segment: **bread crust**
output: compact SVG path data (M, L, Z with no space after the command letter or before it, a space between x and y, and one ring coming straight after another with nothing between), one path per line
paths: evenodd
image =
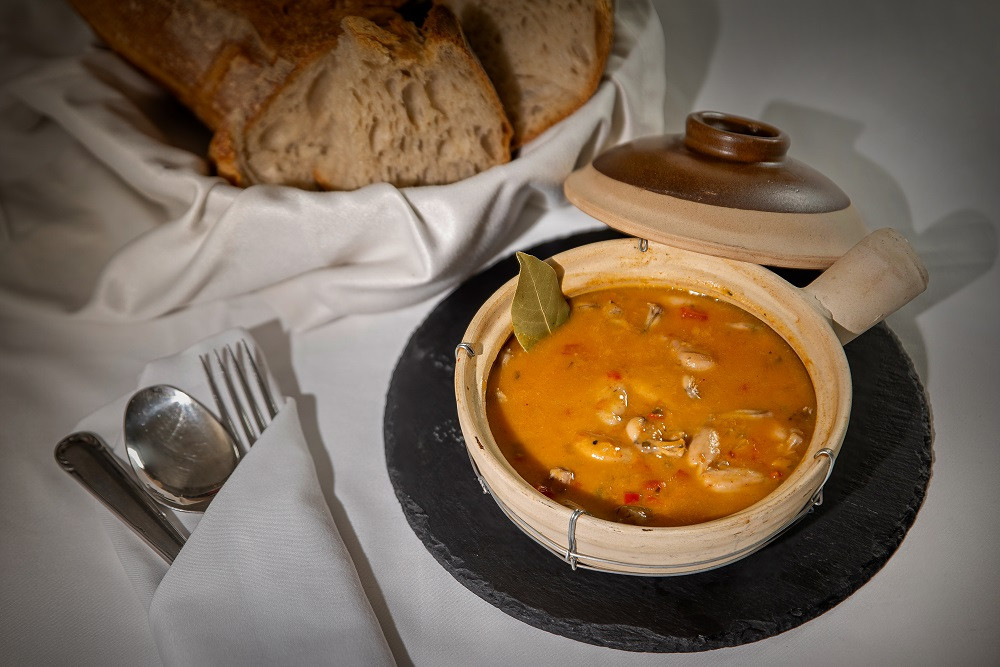
M249 0L143 0L139 2L116 2L112 0L70 0L72 5L110 47L173 93L214 131L235 112L258 107L262 100L294 67L296 62L313 50L335 41L341 10L339 2L327 13L331 20L306 21L300 11L321 3L311 0L302 3L256 2ZM301 39L290 39L291 25L297 25L303 30ZM292 22L285 14L289 7L296 7Z

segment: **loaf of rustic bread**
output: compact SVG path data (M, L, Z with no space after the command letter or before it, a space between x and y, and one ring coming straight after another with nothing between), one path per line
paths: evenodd
M244 125L223 125L212 140L211 153L221 173L237 183L279 183L309 188L347 190L382 181L401 186L450 183L510 160L510 128L492 84L470 52L452 13L441 6L431 9L421 29L397 16L381 25L362 15L344 16L336 43L296 72Z
M612 0L443 0L458 16L470 44L496 87L514 129L513 147L517 148L540 135L546 129L571 114L590 98L598 87L612 45L614 21Z
M397 0L146 0L140 3L109 0L69 0L99 35L116 51L169 89L215 132L208 152L219 173L238 185L277 183L312 189L349 190L380 181L402 186L450 183L511 160L511 151L584 103L597 86L610 43L610 0L512 0L510 16L499 2L448 1L463 15L469 36L478 46L479 59L473 54L459 21L448 6ZM558 19L568 27L557 41L545 24Z

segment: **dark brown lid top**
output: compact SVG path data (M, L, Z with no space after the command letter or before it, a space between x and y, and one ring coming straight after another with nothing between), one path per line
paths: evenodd
M786 156L791 141L782 130L762 122L718 112L704 111L688 115L685 134L640 139L612 148L569 176L563 186L568 199L582 210L617 229L641 238L704 253L767 265L821 269L831 264L866 234L865 225L847 195L828 178L804 164Z
M593 167L608 177L654 192L686 200L737 209L778 212L817 213L841 210L851 205L848 196L829 179L810 167L786 156L790 143L787 133L766 123L718 112L704 111L688 115L685 134L640 139L611 149L594 160Z

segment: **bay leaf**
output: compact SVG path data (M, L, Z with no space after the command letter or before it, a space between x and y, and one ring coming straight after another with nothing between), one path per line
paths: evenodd
M525 253L517 252L516 255L520 266L517 284L511 307L511 316L515 336L523 348L528 351L540 340L551 333L569 317L570 307L559 286L558 277L553 267L541 260Z

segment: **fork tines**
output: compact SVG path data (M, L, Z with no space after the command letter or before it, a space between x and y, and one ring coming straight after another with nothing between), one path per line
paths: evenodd
M268 383L266 365L262 373L253 354L245 339L238 342L235 352L230 344L212 351L215 361L214 366L210 354L199 355L222 422L233 439L249 449L277 413L277 407ZM228 396L228 405L221 393L215 378L215 368L221 374ZM230 412L229 405L236 411L245 439L239 437ZM257 387L251 387L246 370L248 365Z

